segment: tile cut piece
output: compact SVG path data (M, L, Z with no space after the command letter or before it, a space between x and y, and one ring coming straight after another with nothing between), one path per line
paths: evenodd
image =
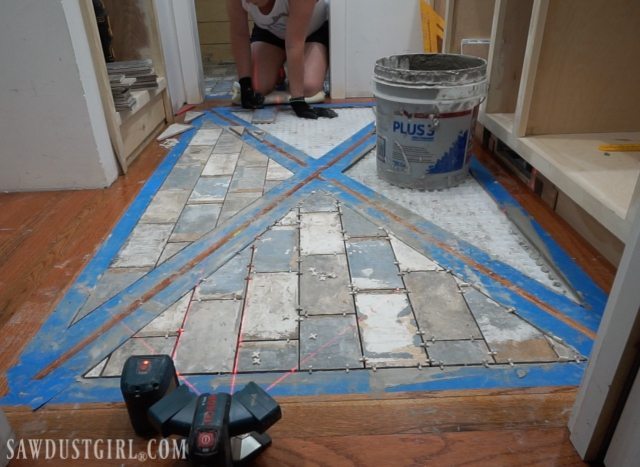
M187 131L193 128L193 125L183 124L177 123L173 123L166 128L161 134L157 136L156 141L162 141L168 138L174 137Z
M426 351L421 347L422 341L417 333L417 329L406 294L369 294L361 293L356 296L357 313L360 318L360 327L367 367L378 366L415 366L426 363Z
M405 275L404 279L410 294L410 298L420 329L425 332L425 338L435 337L436 340L458 340L474 338L481 338L482 336L453 276L445 272L412 272Z
M255 272L297 272L298 266L297 241L297 230L293 228L280 228L278 229L272 229L264 233L255 243L256 248L253 263Z
M495 357L497 362L505 363L511 360L515 362L537 362L556 361L558 357L544 335L537 329L513 313L509 313L506 309L475 289L469 288L464 296L489 346L497 353Z
M221 205L217 204L199 204L195 205L187 205L183 211L181 216L178 221L171 237L172 242L194 241L215 228L221 209Z
M335 213L303 213L301 216L300 232L301 254L306 255L339 254L344 253L344 244L343 237L341 233L341 223L337 212Z
M288 341L271 341L243 342L239 349L238 366L238 372L244 372L267 371L289 371L298 369L298 341L294 340Z
M358 328L355 315L347 315L346 317L340 316L311 316L300 323L300 354L301 368L302 372L310 366L314 369L330 369L343 370L348 367L352 369L364 367L360 360L362 353L358 336Z
M210 300L212 301L193 302L186 320L183 333L176 347L176 353L175 362L177 371L184 374L197 373L231 372L234 366L235 354L241 317L241 302L230 300Z
M427 351L434 367L441 363L444 365L467 365L489 363L493 363L493 359L489 354L489 350L483 340L461 340L457 341L437 341L429 345Z
M400 289L405 287L399 275L399 271L395 263L395 258L389 242L385 239L360 239L346 241L349 264L353 284L360 289Z
M121 346L113 352L109 359L107 364L102 373L103 377L117 376L121 375L124 364L128 358L133 355L149 355L166 354L171 355L176 341L176 337L146 337L144 338L132 338L128 340Z
M113 263L113 267L153 267L158 260L173 229L173 225L169 224L138 224L132 232L123 248L118 253Z
M439 265L406 244L393 235L389 236L396 258L399 262L400 270L404 272L419 271L436 271L444 269L439 266Z
M134 337L163 337L169 335L177 335L179 330L182 326L185 314L187 312L192 294L193 293L189 292L157 317L137 333Z
M297 292L298 278L297 273L255 273L249 282L245 307L245 315L243 329L243 340L284 340L297 338L298 327L297 300Z

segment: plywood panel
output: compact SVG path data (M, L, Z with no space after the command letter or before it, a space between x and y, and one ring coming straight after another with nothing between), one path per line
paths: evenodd
M228 20L228 16L226 6L226 0L196 0L195 4L198 22L203 22L224 21Z
M638 19L640 15L640 2L631 2L623 0L564 0L549 3L549 7L535 80L526 130L526 135L636 131L640 130L640 87L637 80L640 75L640 41L638 37Z
M233 62L234 60L231 50L230 45L226 44L210 45L201 45L202 58L204 63L214 63Z
M453 16L451 23L451 32L450 53L460 53L460 48L461 40L465 38L477 38L486 39L490 37L492 21L494 9L494 0L456 0L454 5Z
M490 65L490 75L488 96L485 111L489 113L511 113L515 112L523 64L533 0L498 0L495 23L492 39L493 54Z

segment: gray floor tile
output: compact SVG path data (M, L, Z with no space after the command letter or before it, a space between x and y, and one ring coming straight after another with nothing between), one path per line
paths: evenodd
M481 364L486 361L488 363L493 363L493 360L485 343L481 340L462 340L458 341L438 341L431 343L427 349L429 356L432 361L432 365L436 366L441 363L444 365L462 365Z
M300 323L300 351L301 371L307 370L310 366L314 369L329 369L362 368L363 364L360 360L362 352L358 335L358 329L355 315L347 315L346 317L340 316L316 316L307 318Z
M188 308L192 293L189 292L157 317L137 333L134 337L163 337L167 335L177 335L179 330L182 326L185 314Z
M105 368L109 358L105 358L104 360L97 365L84 375L85 378L96 378L101 376L104 369Z
M341 206L343 230L350 237L385 237L388 235L385 231L363 217L352 209L345 206Z
M239 350L238 365L238 372L244 372L267 371L288 371L298 368L298 340L292 340L290 341L273 341L243 342Z
M266 166L264 167L238 167L234 173L229 191L233 193L242 192L253 192L262 193L264 187L266 172Z
M232 154L213 154L207 162L202 173L203 176L230 176L234 173L239 155L236 153Z
M200 205L187 205L179 219L171 236L171 241L175 242L194 241L215 228L221 209L221 205L217 204L202 204Z
M272 190L274 188L278 186L283 182L279 181L274 181L266 180L265 182L264 189L263 193L265 194Z
M302 204L300 209L302 213L323 212L337 212L337 202L334 197L326 193L320 192L313 194L306 198Z
M222 132L222 129L214 129L202 128L198 130L190 142L190 145L195 146L201 145L204 146L214 146L216 143Z
M395 260L390 244L386 239L367 239L365 240L350 240L346 242L349 264L351 272L352 281L355 286L360 289L389 289L404 288Z
M481 338L481 334L461 294L454 277L450 274L445 272L412 272L405 275L404 279L410 294L410 299L421 330L425 332L426 340L433 336L437 340L460 340L474 338Z
M120 376L125 362L130 356L137 355L171 355L176 341L176 337L147 337L143 338L132 338L127 341L120 347L114 351L110 357L106 366L103 371L102 376L106 377L111 376Z
M251 257L251 252L248 247L232 258L225 264L215 272L206 278L196 289L196 298L200 300L204 300L243 299L246 286L246 280L248 273L248 267Z
M276 225L281 226L296 226L299 224L298 217L298 213L297 208L293 210L289 211L286 216L279 220Z
M213 146L195 146L189 145L179 159L177 163L180 164L205 164L209 158L213 150Z
M286 180L291 177L293 173L272 159L270 159L268 165L266 177L267 181L281 181Z
M222 203L225 199L231 178L227 176L223 176L221 177L201 177L198 181L189 200L189 203Z
M74 323L88 314L96 308L104 303L145 275L151 268L109 268L98 280L93 291L83 306L81 307L73 321Z
M300 283L300 303L304 312L310 315L355 313L353 297L350 293L350 278L345 254L340 255L310 255L302 257Z
M301 254L306 255L339 254L344 254L344 243L339 216L337 212L321 212L319 213L303 213L300 220L301 250Z
M497 353L495 357L498 362L505 363L510 360L514 362L523 362L554 361L559 358L550 344L540 331L513 313L509 313L506 309L475 289L466 288L464 296L489 346Z
M163 184L161 188L163 190L180 189L187 190L192 190L201 174L203 168L201 164L191 164L187 165L176 165L172 170Z
M423 255L403 242L391 234L389 237L396 257L399 263L400 270L404 272L419 271L432 271L443 270L440 266L429 258Z
M158 265L161 264L171 258L187 246L191 244L191 242L179 242L175 243L169 242L166 245L164 250L158 261Z
M408 300L405 294L366 294L360 293L355 296L363 345L368 367L416 366L420 363L426 364L426 354L415 323Z
M298 277L296 273L256 273L249 282L244 315L243 340L276 340L297 339L298 335L297 293Z
M211 301L193 302L186 320L183 333L177 346L175 362L177 371L184 374L203 373L232 372L235 362L235 354L241 318L242 301L222 300L213 300Z
M271 229L258 238L255 244L256 247L254 255L253 265L256 272L297 272L298 268L297 257L298 242L297 229L290 227L281 227Z
M226 198L221 211L219 223L222 223L261 197L261 193L229 193Z
M258 150L247 144L246 143L243 147L238 160L238 167L267 167L269 162L269 158Z
M170 190L161 190L156 194L143 215L140 222L145 223L175 223L178 219L190 195L190 190L184 190L172 189Z
M124 246L118 253L113 263L113 267L154 267L158 260L173 229L173 224L138 224L132 232Z
M220 137L217 142L213 150L213 154L239 154L242 149L243 143L241 139L234 135L228 132L224 132Z

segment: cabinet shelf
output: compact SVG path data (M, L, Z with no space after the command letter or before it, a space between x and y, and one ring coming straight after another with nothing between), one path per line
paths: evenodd
M478 121L553 184L563 193L622 242L626 240L634 214L640 204L640 152L613 152L608 156L598 149L598 145L640 141L640 87L636 85L640 70L640 43L637 39L637 20L640 15L640 3L617 0L606 2L595 0L496 0L493 12L488 67L489 88L487 98L481 107ZM465 38L464 30L449 33ZM475 7L480 8L487 3L476 0ZM456 27L455 23L446 26Z

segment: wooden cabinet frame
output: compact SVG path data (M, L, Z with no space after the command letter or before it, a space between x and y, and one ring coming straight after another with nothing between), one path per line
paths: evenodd
M141 20L139 26L144 29L144 34L146 39L145 50L140 52L140 58L151 58L159 78L159 85L157 89L136 91L137 103L132 110L117 112L111 92L107 71L94 12L91 0L80 0L81 9L93 60L112 145L118 159L122 172L126 173L129 165L149 142L162 130L165 124L173 122L173 114L171 102L167 89L164 59L158 28L157 14L153 0L133 0L127 2L128 7L134 3L145 11L146 21ZM109 9L109 16L116 18L119 13L118 7Z

